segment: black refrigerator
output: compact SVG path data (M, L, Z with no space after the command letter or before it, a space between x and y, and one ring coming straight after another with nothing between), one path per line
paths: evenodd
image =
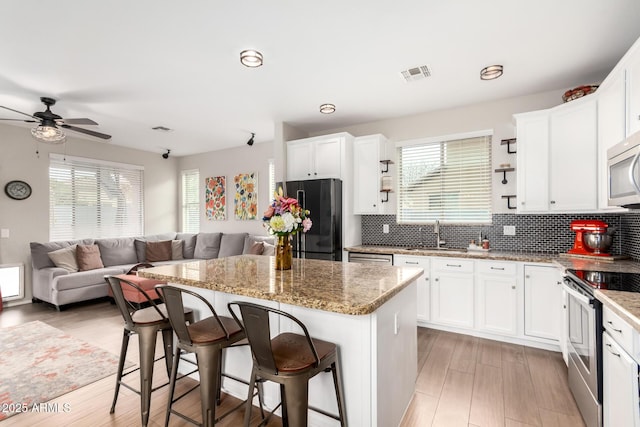
M294 257L340 261L342 260L342 181L338 179L317 179L319 180L288 181L283 189L286 195L296 199L303 208L309 210L312 223L311 229L306 233L300 232L293 236L293 243Z

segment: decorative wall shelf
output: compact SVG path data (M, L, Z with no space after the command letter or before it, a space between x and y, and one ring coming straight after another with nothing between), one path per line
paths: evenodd
M512 138L510 139L505 139L501 140L501 145L507 145L507 153L510 154L514 154L518 152L515 150L512 151L511 148L511 144L515 144L516 142L516 138Z
M381 190L380 193L384 193L385 195L385 199L381 199L381 203L389 202L389 193L393 191L391 190Z
M495 169L495 172L498 173L503 173L503 177L502 184L507 184L508 182L507 178L506 177L506 173L515 171L515 168L511 167L507 168L503 168Z
M385 170L382 170L381 173L388 173L389 171L389 164L394 164L394 162L390 160L380 160L380 163L384 165L385 165Z
M511 205L511 200L516 198L516 195L504 195L500 197L503 199L507 199L507 205L508 209L516 209L517 207Z

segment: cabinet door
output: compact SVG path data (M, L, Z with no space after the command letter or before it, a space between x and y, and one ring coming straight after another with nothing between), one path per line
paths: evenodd
M548 178L549 150L549 126L548 111L517 115L517 131L518 151L516 172L517 176L517 211L521 213L548 212L549 204L549 183Z
M608 334L604 332L603 337L603 421L604 427L614 427L621 426L638 427L640 417L638 395L638 366L635 362Z
M525 279L524 283L525 297L525 322L524 329L525 335L559 341L561 333L562 317L562 300L561 273L559 269L555 267L524 265Z
M314 161L314 165L312 173L312 179L336 178L341 180L342 176L341 172L342 170L342 145L343 138L339 137L333 137L322 140L318 140L314 142L314 149L313 153Z
M639 131L640 131L640 49L636 49L635 55L630 58L630 61L627 67L627 98L628 102L627 109L627 136Z
M430 269L429 270L430 262L428 257L398 255L394 255L394 266L401 266L422 268L424 270L424 274L417 279L417 320L427 322L430 320Z
M313 147L312 143L304 142L287 143L287 179L288 181L313 179L312 174L312 159Z
M552 111L550 117L550 180L549 211L558 211L592 210L597 208L597 134L596 97L588 99L574 101L572 105L566 104Z
M446 261L432 260L432 300L431 313L433 322L442 324L470 329L474 328L474 284L473 261L451 258Z
M478 329L503 335L516 335L517 331L517 280L515 263L489 262L479 262L477 266L477 307L478 319Z
M379 190L381 177L379 160L380 146L380 142L378 138L363 137L365 138L356 138L354 142L353 168L354 192L354 214L376 214L380 212L380 207L381 203Z

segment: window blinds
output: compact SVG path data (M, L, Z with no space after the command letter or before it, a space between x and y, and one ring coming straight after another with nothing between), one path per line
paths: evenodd
M143 167L76 157L65 157L51 153L49 169L50 205L50 241L89 238L99 238L144 235Z
M491 136L480 136L460 139L399 145L398 152L399 163L398 172L399 191L398 200L398 223L417 224L432 222L437 219L444 222L462 224L491 223Z
M199 180L199 170L186 170L182 172L182 232L187 233L198 233L199 231L200 218L199 201Z

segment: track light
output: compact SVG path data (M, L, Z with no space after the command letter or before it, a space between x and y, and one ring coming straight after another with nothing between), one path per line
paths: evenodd
M162 154L162 158L167 159L169 158L170 150L171 149L167 149L166 153L164 153Z
M247 142L247 145L252 146L254 143L254 139L255 133L251 133L252 136L251 137Z

